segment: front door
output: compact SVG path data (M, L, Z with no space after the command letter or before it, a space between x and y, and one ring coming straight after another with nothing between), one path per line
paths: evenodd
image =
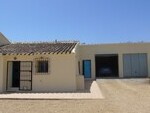
M32 90L32 62L30 61L22 61L20 64L20 85L19 89L22 90Z
M91 60L83 60L83 74L85 78L91 78Z
M30 61L9 61L7 65L8 65L7 68L7 90L11 90L13 87L13 89L16 88L20 90L32 90L32 62Z

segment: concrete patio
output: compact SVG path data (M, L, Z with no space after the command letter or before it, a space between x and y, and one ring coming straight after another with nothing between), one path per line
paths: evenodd
M49 92L41 93L33 92L35 93L31 92L11 92L1 93L0 95L0 99L35 99L39 100L50 99L102 99L104 98L98 86L96 81L85 81L85 89L84 91L70 92Z

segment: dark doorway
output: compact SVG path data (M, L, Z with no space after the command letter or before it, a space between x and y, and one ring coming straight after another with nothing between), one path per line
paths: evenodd
M13 62L12 71L12 87L19 87L20 85L20 62L19 61L15 61Z
M106 54L102 55L97 55L95 56L96 70L96 77L118 77L118 55L116 54Z

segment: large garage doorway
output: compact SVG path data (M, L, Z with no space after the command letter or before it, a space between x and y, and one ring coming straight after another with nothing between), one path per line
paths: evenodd
M123 69L124 77L147 77L148 75L148 69L147 58L147 54L145 53L137 53L131 54L131 53L129 54L124 54L123 57Z
M99 54L101 55L96 55L95 57L96 71L96 77L118 77L118 55L116 54Z

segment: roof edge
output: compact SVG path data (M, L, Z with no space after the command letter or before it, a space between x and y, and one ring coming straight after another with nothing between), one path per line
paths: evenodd
M76 42L76 44L74 48L72 49L71 53L76 53L77 48L80 43L81 42Z

